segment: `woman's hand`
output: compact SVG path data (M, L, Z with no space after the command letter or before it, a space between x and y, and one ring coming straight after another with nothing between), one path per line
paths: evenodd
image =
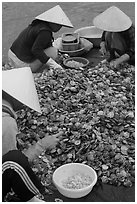
M120 63L119 60L115 60L110 62L110 66L116 68L118 67Z
M100 50L99 50L103 56L107 53L105 46L105 42L101 42L100 45Z
M30 146L28 149L24 149L22 152L27 156L29 161L31 162L32 161L36 158L44 151L48 149L52 149L56 146L59 141L61 136L62 136L64 132L62 131L59 132L59 133L49 136L48 134L42 139L41 139L36 143L35 144Z
M122 63L128 61L130 57L129 56L128 54L125 54L115 60L110 62L110 66L111 66L115 68L116 68Z
M48 135L46 136L42 139L38 141L38 143L42 148L44 150L48 149L52 149L56 146L59 141L61 136L63 135L63 131L59 132L58 134L50 135L52 136Z
M64 72L64 71L63 67L54 60L51 58L50 58L47 63L46 63L49 68L54 70L57 69L59 70L57 71L63 72Z
M44 138L41 140L41 143L43 147L45 150L48 149L52 149L56 146L59 141L59 137L58 139L57 136L48 136Z

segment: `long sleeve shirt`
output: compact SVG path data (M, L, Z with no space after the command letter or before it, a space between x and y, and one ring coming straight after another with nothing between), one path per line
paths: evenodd
M21 61L28 63L30 63L37 59L39 59L43 64L47 62L49 59L49 58L44 52L45 49L51 46L52 46L53 37L51 29L47 26L46 22L42 22L36 25L30 25L22 31L15 41L13 43L10 49Z
M135 27L132 25L129 29L125 31L119 32L122 37L125 41L125 42L127 45L127 49L125 53L126 54L128 54L130 58L134 55L135 55ZM104 31L102 35L102 41L105 41L105 35L106 31Z
M3 108L2 109L2 155L6 154L7 153L11 150L17 150L17 134L19 134L19 130L18 129L16 120L17 118L16 114L10 105L5 104L3 100L2 104ZM39 144L41 144L41 140L39 140L36 144L32 145L27 149L23 150L22 152L28 157L29 161L31 161L41 154L43 150L42 146Z
M18 132L18 129L17 124L15 118L11 117L9 113L5 112L2 112L2 155L6 154L8 151L12 150L16 150L17 148L16 140L16 136ZM9 110L10 108L11 113L16 117L15 113L14 112L10 107L5 105Z

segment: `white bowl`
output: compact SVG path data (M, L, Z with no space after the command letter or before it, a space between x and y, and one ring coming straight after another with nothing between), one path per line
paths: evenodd
M79 198L87 195L92 189L95 184L96 184L97 180L97 175L93 168L87 165L80 163L71 163L63 165L56 169L54 173L53 174L53 182L60 193L65 196L71 198ZM72 176L78 173L90 176L92 179L92 183L89 185L83 188L79 189L69 189L64 187L63 185L63 181L66 180L67 180L67 178Z
M75 31L74 33L79 33L79 36L87 39L91 42L93 43L94 47L99 47L100 44L103 31L100 29L94 26L86 26L88 27L83 27L76 30Z

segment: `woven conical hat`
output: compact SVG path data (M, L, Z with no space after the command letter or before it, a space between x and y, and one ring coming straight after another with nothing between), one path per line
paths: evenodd
M35 18L35 19L39 19L40 20L54 23L62 25L67 27L71 27L72 29L73 25L72 24L62 9L58 4L57 6L56 6L41 14L36 17Z
M102 13L97 16L93 19L93 24L97 27L105 31L114 32L119 32L129 29L131 27L132 23L131 19L122 11L118 8L114 6L111 7L107 9Z
M16 99L20 102L34 110L41 113L38 97L35 85L33 76L30 68L28 67L23 67L25 68L20 68L4 71L2 71L2 90L4 91L11 96Z

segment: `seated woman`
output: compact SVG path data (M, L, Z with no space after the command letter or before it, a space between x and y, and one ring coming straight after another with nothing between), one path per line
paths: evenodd
M118 8L114 6L112 6L96 17L94 18L93 22L95 26L103 30L102 41L100 45L101 49L100 50L104 56L108 50L110 56L107 60L112 66L116 67L120 64L124 62L128 62L130 64L135 65L135 28L130 18L123 12Z
M8 55L10 65L15 68L22 67L30 67L33 73L39 72L43 70L46 66L42 66L47 64L47 67L57 68L61 68L61 66L57 63L55 61L58 56L58 50L54 47L53 46L53 33L55 33L59 31L62 27L63 26L72 28L73 26L64 12L59 5L58 5L43 13L36 17L35 18L30 25L21 32L15 41L14 41L9 50Z
M44 188L39 180L31 168L30 163L36 158L44 151L47 149L51 149L55 147L59 140L58 136L60 133L50 136L46 134L43 138L38 140L36 143L31 145L28 149L23 149L21 152L18 148L19 144L17 139L17 135L22 133L19 133L19 129L17 125L17 117L16 112L26 106L40 113L41 111L37 93L31 70L29 67L23 67L25 68L7 70L2 72L2 133L2 199L4 202L6 194L12 189L21 201L38 202L43 202L35 196L43 192L44 192Z

